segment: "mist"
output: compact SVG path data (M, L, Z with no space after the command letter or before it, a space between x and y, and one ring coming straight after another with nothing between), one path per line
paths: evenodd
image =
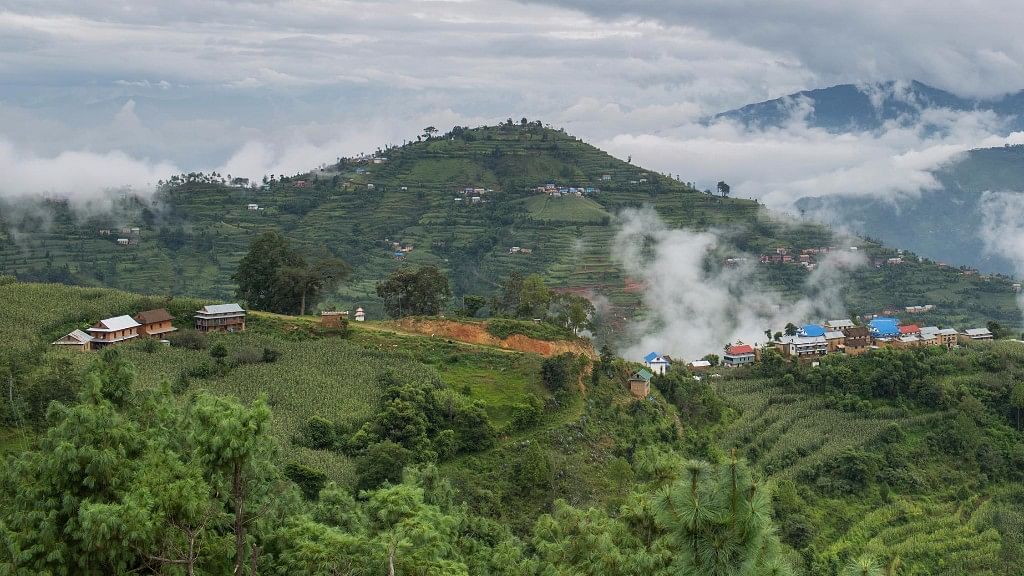
M841 292L850 271L866 262L858 251L842 250L829 254L807 278L803 297L796 301L786 301L776 292L760 286L755 278L755 258L749 257L745 265L725 267L720 264L723 254L738 255L728 249L724 231L698 231L668 228L652 208L624 210L620 215L621 226L615 238L612 256L630 276L642 280L645 285L643 301L647 316L629 327L629 341L635 343L620 352L626 358L637 359L652 351L692 360L710 353L720 353L726 343L741 341L750 344L766 341L765 330L779 331L789 322L798 323L847 316Z
M988 253L1004 257L1013 264L1017 278L1024 277L1024 193L1013 191L985 191L980 204L983 221L979 234ZM1018 305L1024 316L1024 292L1019 292L1017 296Z

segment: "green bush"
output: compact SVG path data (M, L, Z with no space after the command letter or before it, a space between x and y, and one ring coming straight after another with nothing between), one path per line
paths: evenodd
M167 337L173 347L182 348L192 350L205 350L208 344L205 334L194 330L187 329L174 332Z
M285 476L297 484L307 500L317 500L320 492L326 483L326 475L320 471L314 470L302 464L292 462L286 465L284 471Z

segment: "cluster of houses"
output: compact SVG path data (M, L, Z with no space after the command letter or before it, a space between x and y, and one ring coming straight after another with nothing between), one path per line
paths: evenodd
M475 187L467 186L456 191L458 195L453 199L457 202L462 202L467 199L470 203L476 204L483 202L483 198L486 194L495 192L493 189L487 189L480 187Z
M573 196L580 197L592 195L599 193L600 189L593 187L583 187L563 186L552 183L545 184L547 185L535 187L533 191L539 194L545 194L553 198L557 198L565 196Z
M836 251L836 247L816 247L801 249L799 253L791 252L788 248L782 247L777 247L774 252L761 254L759 256L759 260L761 264L796 264L801 265L809 269L815 269L818 257ZM850 251L856 251L857 247L850 247Z
M84 331L77 329L52 343L53 345L71 347L84 351L99 349L111 345L142 337L149 337L162 339L168 334L177 330L173 325L173 317L166 309L160 308L137 313L133 316L125 315L103 319ZM195 329L201 332L236 332L245 330L246 311L237 304L206 305L194 313Z
M116 231L120 233L116 237L116 243L120 246L130 246L138 244L141 233L141 229L138 227L124 227ZM98 236L108 237L113 236L115 231L114 229L98 229Z
M879 316L871 319L866 325L859 325L848 319L832 320L819 324L807 324L797 329L796 333L780 337L761 346L739 343L728 345L722 357L722 366L733 367L751 365L760 360L765 350L773 349L786 359L802 362L813 362L828 354L857 355L883 347L906 348L940 346L950 349L968 341L993 340L993 335L988 328L971 328L961 332L951 328L940 328L933 326L920 327L915 324L903 324L895 317ZM650 382L654 375L663 375L671 369L673 360L671 356L652 351L643 358L644 367L632 373L628 380L631 393L638 398L646 397L650 391ZM696 360L685 365L692 372L699 373L713 368L709 360Z

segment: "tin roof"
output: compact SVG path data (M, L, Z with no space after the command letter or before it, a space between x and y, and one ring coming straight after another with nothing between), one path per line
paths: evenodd
M129 329L137 327L141 325L130 316L123 315L102 320L92 327L87 330L91 332L111 332Z
M228 304L206 305L196 313L205 314L217 314L238 313L242 313L246 312L236 303L232 303Z

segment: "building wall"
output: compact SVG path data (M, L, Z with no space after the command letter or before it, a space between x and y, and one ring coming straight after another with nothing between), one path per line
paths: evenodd
M630 380L629 384L630 386L630 391L632 395L638 398L644 398L648 396L650 392L650 386L649 382L642 380Z

